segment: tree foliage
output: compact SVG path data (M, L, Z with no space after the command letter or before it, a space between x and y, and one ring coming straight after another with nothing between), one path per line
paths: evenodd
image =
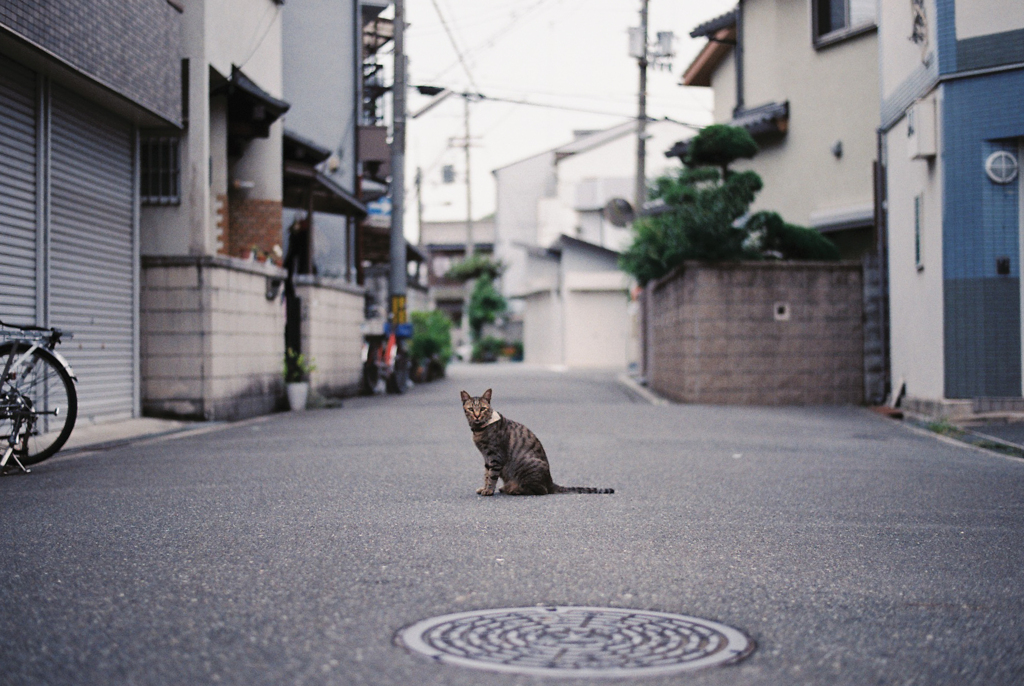
M470 299L468 311L470 327L474 341L480 340L483 327L487 324L495 323L496 319L507 311L508 303L494 285L493 280L489 275L483 274L475 283Z
M841 256L835 244L816 230L786 223L779 214L772 212L759 212L751 217L745 227L756 242L764 256L792 259L823 260L838 260Z
M690 142L683 168L675 174L658 177L650 193L651 198L664 201L660 212L639 219L633 223L633 242L620 257L620 267L643 285L663 276L686 260L714 261L775 258L796 259L838 259L838 252L830 241L815 231L785 223L776 212L761 212L744 222L748 209L763 185L761 178L752 171L734 172L728 166L737 159L752 157L758 148L747 131L737 127L714 125L705 128Z
M504 269L504 264L499 260L494 260L488 255L476 253L475 254L452 265L445 276L450 279L465 282L487 276L492 280L500 276Z

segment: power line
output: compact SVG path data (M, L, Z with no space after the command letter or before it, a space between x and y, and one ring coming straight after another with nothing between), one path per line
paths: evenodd
M434 7L456 54L465 71L471 85L477 89L474 79L467 63L447 22L436 0L431 0Z
M547 103L540 103L526 100L484 95L480 93L459 92L451 91L455 94L465 98L474 99L480 102L488 101L515 104L550 109L618 117L625 119L636 119L635 115L624 114L620 112L613 112L595 109L574 107ZM666 117L659 119L648 117L647 121L668 121L699 130L705 126L680 121Z
M515 28L517 24L531 14L539 7L551 1L552 0L539 0L518 14L514 13L510 21L487 38L471 48L467 51L467 55L471 57L475 57L486 50L492 48L501 39ZM437 80L449 72L457 62L446 67L434 76L432 80ZM565 1L563 0L556 0L559 2Z

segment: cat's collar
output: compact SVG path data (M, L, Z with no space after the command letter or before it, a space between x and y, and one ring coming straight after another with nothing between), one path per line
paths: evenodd
M478 429L472 429L478 432L483 430L489 426L496 423L502 419L501 415L496 411L492 409L491 412L491 417L487 423L482 426Z

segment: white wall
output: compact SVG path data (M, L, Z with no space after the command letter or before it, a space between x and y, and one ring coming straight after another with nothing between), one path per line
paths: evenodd
M527 261L525 245L538 245L538 201L542 198L553 195L555 191L554 162L554 152L548 151L494 171L496 190L495 239L495 256L506 264L508 268L501 278L501 291L507 298L523 294L527 287Z
M908 39L912 32L912 15L909 9L909 3L879 2L880 21L878 36L879 47L880 83L881 96L887 99L917 70L934 59L937 42L935 0L925 0L926 38L924 44L916 44Z
M932 161L910 159L907 150L907 121L905 117L886 135L888 186L891 376L894 389L903 380L907 385L907 396L935 400L944 398L944 349L942 255L942 172L941 153ZM922 228L921 232L923 269L918 270L915 263L914 236L914 197L923 195Z
M955 27L957 39L962 40L968 38L1014 30L1024 28L1024 4L1019 0L961 0L955 4Z
M549 290L532 294L525 298L527 304L524 314L524 361L528 363L552 365L563 364L562 335L562 311L561 302L556 291Z
M627 278L623 273L615 271L599 272L571 272L566 274L564 282L565 320L565 364L570 367L625 369L628 363L630 320L628 311Z
M744 98L747 109L773 102L790 102L789 131L777 142L764 141L753 160L735 163L736 170L751 169L761 175L765 185L752 206L752 211L776 210L790 223L811 225L811 215L864 207L873 203L872 163L876 156L875 131L879 125L878 46L874 31L818 50L812 44L810 2L767 0L744 1ZM716 100L715 113L717 122L729 122L735 100L734 60L730 57L720 64L712 80ZM838 160L830 151L835 142L842 141L843 153Z
M354 0L289 0L282 14L283 70L283 96L293 106L284 116L285 126L290 130L329 149L339 157L340 166L332 176L345 188L353 192L355 185L354 137L355 133L355 68L353 14Z

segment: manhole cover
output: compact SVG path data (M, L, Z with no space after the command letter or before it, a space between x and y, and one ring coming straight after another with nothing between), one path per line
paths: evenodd
M448 663L480 669L551 676L592 677L652 676L736 662L750 654L755 646L752 640L738 630L712 621L675 614L614 608L549 606L485 610L459 613L423 620L399 632L398 639L411 650Z

